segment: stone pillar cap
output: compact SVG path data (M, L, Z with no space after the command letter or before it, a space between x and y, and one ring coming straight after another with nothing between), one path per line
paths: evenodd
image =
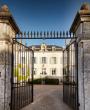
M77 29L81 22L86 22L84 21L90 22L90 4L88 3L84 3L81 7L79 11L78 11L72 24L70 30L70 32L75 33Z
M3 5L1 8L1 11L4 12L9 12L9 9L7 5Z
M6 20L10 22L8 23L10 23L12 27L15 31L16 34L20 33L20 30L15 21L10 11L9 10L8 6L7 5L3 5L0 10L0 19L3 20L4 23L4 19L6 23Z
M81 6L80 10L90 10L90 6L88 2L87 4L86 2Z

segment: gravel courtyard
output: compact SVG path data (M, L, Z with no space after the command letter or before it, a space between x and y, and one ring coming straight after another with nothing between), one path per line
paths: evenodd
M62 86L58 85L59 86L53 86L49 85L51 86L47 85L35 85L34 88L34 102L21 110L71 110L64 102L63 104L62 93L63 89Z

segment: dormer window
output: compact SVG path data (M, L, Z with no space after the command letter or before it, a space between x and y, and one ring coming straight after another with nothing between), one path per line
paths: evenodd
M41 50L44 51L46 51L46 45L44 44L41 45Z

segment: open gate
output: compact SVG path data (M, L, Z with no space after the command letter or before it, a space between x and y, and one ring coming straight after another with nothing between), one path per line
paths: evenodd
M34 66L33 62L34 52L27 46L26 45L24 41L26 40L33 39L63 39L67 40L70 39L70 41L68 45L64 48L63 55L63 98L64 102L65 102L75 110L78 110L78 75L78 65L77 61L78 55L78 48L75 35L67 32L57 32L53 31L55 32L35 32L21 33L14 38L13 37L12 52L12 76L11 81L12 85L11 96L11 110L19 110L25 106L29 104L33 101L33 72Z
M14 40L13 38L12 51L12 73L11 84L12 82L11 87L11 110L19 110L25 106L31 103L32 101L33 103L33 82L32 84L33 78L33 73L32 75L33 71L33 51L28 47L24 44L23 45L22 39L19 39L18 41L17 36Z
M78 110L78 45L76 41L76 40L72 41L71 42L66 48L63 52L63 98L64 102L65 102L71 107L75 110Z

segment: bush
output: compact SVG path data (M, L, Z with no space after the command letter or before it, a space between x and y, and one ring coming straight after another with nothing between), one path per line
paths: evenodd
M45 78L45 84L52 85L58 85L59 83L59 79L54 79L50 78L52 79L48 78Z
M34 81L33 79L33 84L41 84L41 79L35 79Z
M34 79L33 82L33 84L40 84L53 85L58 85L59 83L59 79L47 78L41 78L43 79L40 78L38 79ZM32 82L32 81L27 82L31 84Z
M33 84L41 84L41 79L34 79L33 82ZM32 84L32 81L29 80L28 83L31 84Z

